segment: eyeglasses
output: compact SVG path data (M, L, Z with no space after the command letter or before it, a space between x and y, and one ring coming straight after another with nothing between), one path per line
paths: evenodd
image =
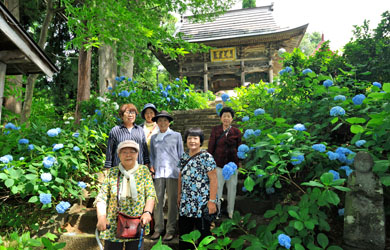
M136 111L132 110L130 111L125 111L124 114L128 115L132 114L135 115L136 113Z

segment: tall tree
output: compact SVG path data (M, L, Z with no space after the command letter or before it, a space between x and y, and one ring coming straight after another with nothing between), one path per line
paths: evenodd
M306 33L303 38L301 42L299 47L303 53L307 56L311 56L321 40L321 34L318 32L313 32L311 33Z
M255 8L256 6L256 0L243 0L242 3L242 9L249 8Z

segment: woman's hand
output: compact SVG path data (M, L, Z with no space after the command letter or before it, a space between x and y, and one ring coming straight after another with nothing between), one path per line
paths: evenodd
M105 231L107 229L107 225L109 224L107 219L105 215L101 216L100 217L99 215L97 224L96 226L99 231Z
M217 212L216 203L209 201L208 200L207 207L208 205L209 214L213 214Z
M150 213L146 212L144 212L141 217L140 219L141 223L142 226L146 225L152 221L152 218Z

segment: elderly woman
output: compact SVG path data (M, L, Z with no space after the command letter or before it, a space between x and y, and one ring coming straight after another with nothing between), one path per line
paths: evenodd
M222 124L217 126L213 127L210 137L207 151L212 154L216 162L217 167L218 187L218 197L221 198L223 193L223 189L225 182L222 172L222 168L229 162L234 162L238 167L239 163L239 160L237 156L237 151L240 144L241 146L241 133L239 129L231 126L234 116L234 112L232 108L228 107L223 107L219 115ZM230 219L233 215L235 202L237 185L237 171L226 181L227 189L227 211ZM220 202L218 202L219 210L220 212Z
M216 164L211 154L205 151L200 151L204 140L204 134L200 128L190 128L185 132L184 139L190 152L184 154L179 163L180 169L180 173L178 183L179 229L180 236L187 234L196 229L200 231L201 235L200 241L206 236L211 235L210 230L211 221L205 217L208 216L203 208L207 207L209 215L217 213L216 203L217 187ZM195 246L181 240L179 242L179 249L191 249Z
M178 166L179 161L184 151L182 138L181 134L170 129L169 126L173 119L166 111L162 111L153 118L153 121L156 121L159 127L159 132L151 138L150 156L151 164L151 171L155 172L154 182L157 193L158 202L155 211L154 220L155 218L155 231L151 238L153 240L158 239L164 230L163 202L165 191L167 194L168 215L167 220L166 233L163 238L164 241L169 241L173 239L175 234L177 221L177 201L179 169Z
M129 239L117 238L116 234L117 226L117 217L118 211L129 216L141 216L140 221L141 225L145 226L145 234L149 234L149 227L148 223L152 220L152 214L156 198L155 190L153 185L153 181L147 166L138 164L137 159L140 150L138 143L132 140L125 140L118 145L117 150L120 162L116 167L109 169L108 174L103 182L98 195L95 200L95 204L97 208L97 229L102 232L101 237L105 242L105 249L116 250L122 250L125 244L127 250L132 249L137 249L140 240L136 238ZM110 228L106 227L110 224Z
M123 104L120 108L118 113L122 120L124 124L118 125L111 129L108 140L107 145L106 155L105 168L109 168L117 166L119 163L119 158L116 153L117 149L119 143L126 140L132 140L138 143L140 149L138 153L138 163L148 165L149 163L149 158L147 146L143 128L142 128L134 123L138 113L137 109L134 105L130 103L131 104Z
M156 116L158 112L154 104L150 103L146 103L148 104L145 104L141 112L141 117L146 121L140 126L143 128L145 136L149 151L150 151L150 142L152 135L156 134L159 132L159 128L157 124L151 119Z

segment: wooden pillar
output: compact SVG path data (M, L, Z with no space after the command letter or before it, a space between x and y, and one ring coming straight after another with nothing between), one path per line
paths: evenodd
M245 82L245 68L244 61L241 61L241 86L244 86Z
M5 80L6 70L6 64L5 64L2 62L0 62L0 125L1 123L2 111L4 91Z
M273 61L274 60L270 59L269 64L268 75L269 73L269 83L272 83L273 81Z
M208 90L208 69L207 62L204 62L204 77L203 75L204 79L204 92L206 93Z

